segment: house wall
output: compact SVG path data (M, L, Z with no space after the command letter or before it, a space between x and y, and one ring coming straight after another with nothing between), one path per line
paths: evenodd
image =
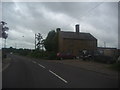
M106 48L102 48L98 50L102 50L104 55L107 56L111 56L112 57L117 56L118 51L117 50L117 49L110 48L112 49Z
M97 48L97 40L83 40L69 39L64 39L60 37L59 38L59 52L67 52L72 53L72 54L77 56L78 54L79 56L79 51L84 49L89 50L96 50Z

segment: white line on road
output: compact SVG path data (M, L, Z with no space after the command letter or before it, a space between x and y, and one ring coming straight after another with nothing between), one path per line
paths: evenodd
M7 65L2 68L2 70L0 70L0 72L5 71L3 70L7 69L10 64L9 62Z
M60 79L66 83L69 83L64 79L60 77L60 76L53 72L54 71L49 70L50 74L51 73Z
M37 62L33 61L31 62L35 63Z
M43 65L39 64L37 64L43 68L45 68Z

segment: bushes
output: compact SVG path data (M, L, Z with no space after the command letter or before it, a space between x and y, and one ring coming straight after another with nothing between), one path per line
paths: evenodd
M37 50L32 50L34 51L29 52L27 56L30 56L36 58L41 58L42 56L42 52Z
M115 58L109 56L101 55L97 55L99 56L95 56L93 57L94 61L106 63L110 64L111 63L115 63L116 62Z
M7 58L7 54L3 53L2 55L2 59L3 59Z
M120 71L120 63L113 63L115 64L111 64L108 68L113 70Z
M56 59L56 53L53 51L49 51L37 50L23 49L21 47L21 49L7 48L8 49L3 49L2 52L2 57L5 58L6 58L6 53L14 52L12 53L17 54L19 55L31 57L35 58L46 59L50 59L51 60Z
M34 50L30 52L27 56L29 56L35 58L46 59L50 59L51 60L56 59L56 53L54 52L41 51L37 50Z
M56 59L56 54L57 53L53 52L42 51L35 50L33 51L32 52L28 54L28 56L36 58L45 59L50 59L51 60Z
M54 52L49 52L48 55L48 59L53 60L57 58L56 53Z
M2 51L2 59L8 58L7 57L7 52L5 48L3 48Z

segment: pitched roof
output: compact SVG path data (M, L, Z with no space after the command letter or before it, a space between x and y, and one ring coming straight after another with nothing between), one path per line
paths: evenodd
M118 48L106 47L98 47L98 49L116 49Z
M89 33L84 33L82 32L78 33L74 32L60 31L60 35L62 38L71 39L78 39L91 40L98 40L96 38Z

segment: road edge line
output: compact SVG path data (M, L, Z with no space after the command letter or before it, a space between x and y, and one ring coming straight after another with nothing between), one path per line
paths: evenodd
M7 65L2 68L2 70L0 70L0 72L2 72L9 67L10 63L7 64Z

